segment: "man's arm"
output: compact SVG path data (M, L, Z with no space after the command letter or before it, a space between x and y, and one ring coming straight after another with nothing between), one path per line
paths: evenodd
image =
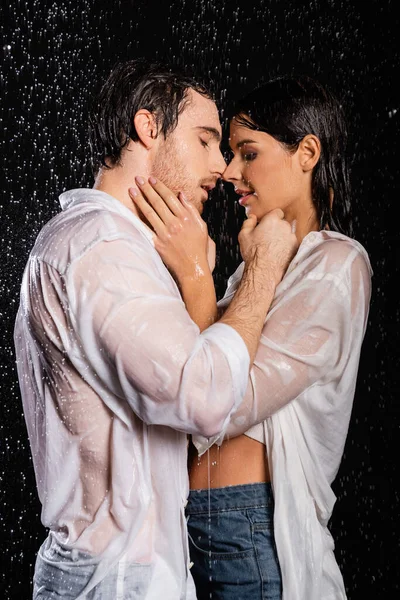
M185 432L211 436L223 429L232 411L237 408L245 392L249 366L249 358L246 346L239 334L231 327L217 322L202 333L190 318L172 280L158 255L140 232L130 237L123 232L121 238L108 241L100 241L70 265L65 277L66 301L71 326L68 331L68 354L76 367L93 388L103 395L109 393L120 398L147 424L166 425Z
M201 333L189 316L160 258L152 250L148 240L131 226L129 235L121 231L121 238L98 242L70 266L65 277L71 323L71 357L77 357L77 368L83 367L79 357L82 353L86 366L84 376L95 389L108 390L127 401L138 416L146 423L166 425L188 433L210 436L223 431L231 415L238 407L245 393L249 369L249 354L256 348L269 301L265 279L269 277L257 250L263 237L260 226L255 227L255 236L248 224L249 247L248 266L236 303L224 317Z
M234 328L245 342L249 352L250 360L250 365L252 365L259 341L263 325L274 296L276 286L282 278L297 247L297 241L288 222L283 220L283 212L279 209L268 213L258 225L255 217L247 219L243 224L239 237L242 256L245 262L244 273L236 294L229 306L222 316L219 322L227 324Z

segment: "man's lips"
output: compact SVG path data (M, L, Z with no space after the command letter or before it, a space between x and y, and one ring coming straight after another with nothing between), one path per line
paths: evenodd
M209 195L208 191L203 188L202 189L202 202L206 202L208 200L209 196Z
M210 191L215 188L215 183L211 184L205 185L200 186L203 191L203 196L202 203L204 203L208 200Z

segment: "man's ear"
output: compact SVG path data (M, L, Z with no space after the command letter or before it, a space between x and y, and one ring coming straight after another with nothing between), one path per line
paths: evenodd
M301 141L298 148L300 164L304 172L310 171L314 168L318 161L320 157L321 151L321 145L320 141L318 137L312 134L307 134Z
M157 128L157 124L154 116L151 112L146 109L141 109L134 115L134 123L137 134L139 139L146 148L149 149L153 146L158 134Z

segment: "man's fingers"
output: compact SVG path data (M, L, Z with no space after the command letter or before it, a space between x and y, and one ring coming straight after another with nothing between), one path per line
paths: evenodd
M273 215L281 219L284 219L285 216L283 210L279 208L277 208L268 212L263 218L268 217L268 215Z
M250 214L247 219L243 222L241 229L241 231L248 233L249 233L256 227L257 223L257 218L254 214Z

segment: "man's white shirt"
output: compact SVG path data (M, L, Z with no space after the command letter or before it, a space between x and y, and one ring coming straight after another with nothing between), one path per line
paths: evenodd
M75 189L60 195L62 210L40 231L24 272L14 338L22 400L31 447L39 497L42 504L42 521L56 543L87 553L87 560L97 566L86 590L91 589L119 561L151 567L147 599L182 600L196 598L191 576L184 509L188 493L187 454L187 433L209 437L222 432L244 396L248 381L249 356L245 343L234 329L218 322L202 333L189 317L176 284L155 249L150 231L131 211L111 196L95 189Z

